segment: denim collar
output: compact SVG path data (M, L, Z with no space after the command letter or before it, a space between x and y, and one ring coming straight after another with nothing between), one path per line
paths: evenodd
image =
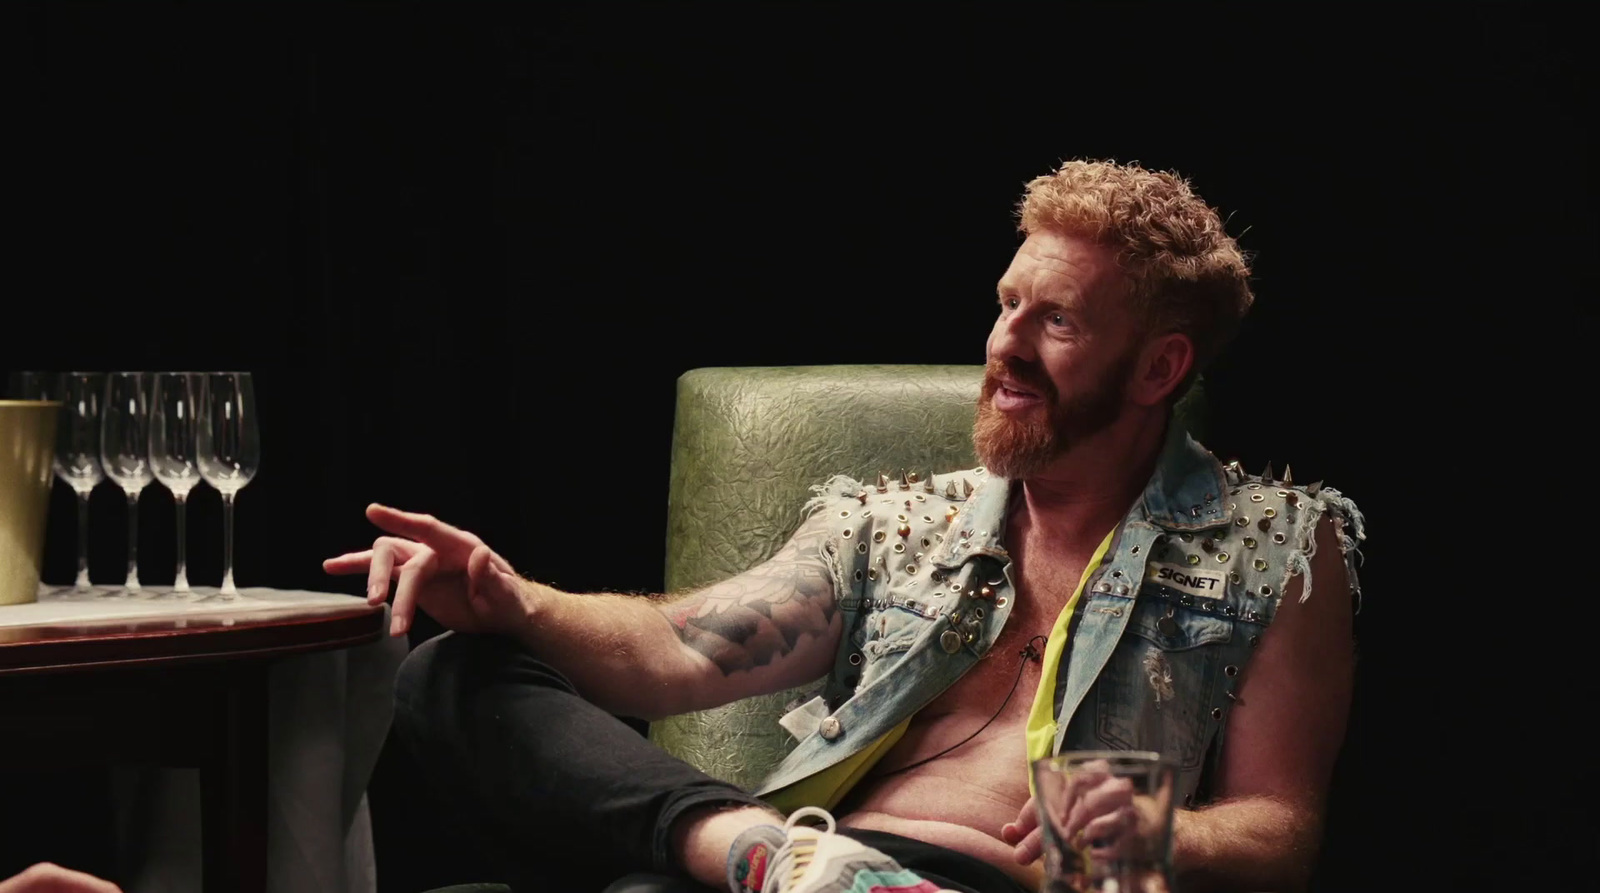
M1176 530L1198 530L1230 524L1233 514L1225 499L1229 483L1223 465L1180 426L1171 422L1154 473L1126 520L1142 518L1159 527ZM986 473L981 467L970 474L980 480L958 514L932 559L934 565L946 569L958 566L976 555L987 555L1006 561L1009 555L1001 544L1014 481Z

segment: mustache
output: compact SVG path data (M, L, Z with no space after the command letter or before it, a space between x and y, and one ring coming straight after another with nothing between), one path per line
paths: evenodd
M983 396L990 397L1000 388L1000 379L1005 378L1038 393L1053 404L1059 396L1053 383L1039 365L1022 361L1015 358L1009 358L1003 361L990 359L986 364L983 386Z

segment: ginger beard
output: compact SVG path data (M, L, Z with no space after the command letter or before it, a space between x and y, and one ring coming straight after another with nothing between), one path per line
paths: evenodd
M1052 380L1037 366L1012 358L1003 362L992 359L988 362L974 423L973 441L977 458L990 472L1014 481L1036 475L1078 443L1111 425L1120 415L1130 375L1138 354L1135 348L1118 357L1097 380L1063 402ZM1040 404L1020 413L1007 413L995 408L992 398L999 389L1002 375L1042 396Z

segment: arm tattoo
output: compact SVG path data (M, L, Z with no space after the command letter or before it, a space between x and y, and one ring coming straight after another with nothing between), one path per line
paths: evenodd
M751 570L677 601L658 606L686 646L708 657L726 675L767 665L791 653L804 635L822 636L827 633L836 610L834 585L822 555L822 546L830 532L814 524L803 525L776 555Z

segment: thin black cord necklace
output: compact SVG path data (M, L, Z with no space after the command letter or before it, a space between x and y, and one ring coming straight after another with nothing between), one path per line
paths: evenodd
M1048 638L1042 635L1036 635L1030 639L1019 653L1020 660L1016 677L1010 690L993 715L979 728L960 741L933 755L889 771L879 773L875 776L880 778L906 771L929 762L947 754L972 740L992 723L1005 708L1020 683L1021 676L1029 660L1039 661L1042 656L1042 649ZM1041 642L1040 650L1035 650L1034 641Z

